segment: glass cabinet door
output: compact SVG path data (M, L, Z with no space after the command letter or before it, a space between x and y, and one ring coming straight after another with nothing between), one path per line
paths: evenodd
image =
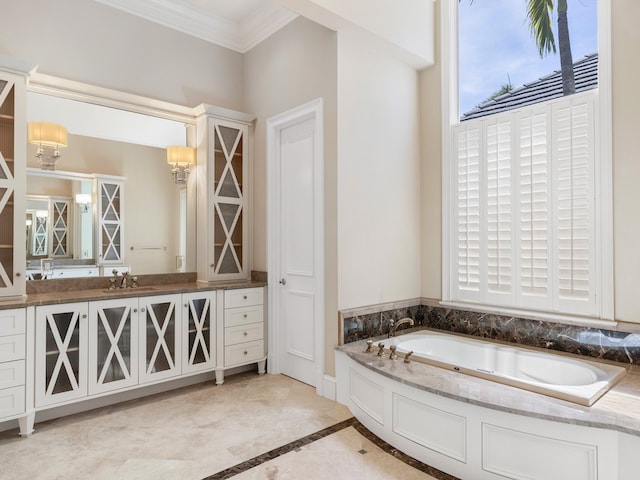
M224 278L241 278L246 270L246 226L247 218L245 210L246 202L245 179L247 167L246 153L247 129L246 125L237 125L219 120L211 125L210 134L214 146L213 159L212 184L211 213L213 224L212 273L216 276Z
M26 246L24 199L24 183L26 163L26 121L22 122L24 115L20 107L24 107L25 82L23 77L19 77L0 71L0 296L15 296L24 293L25 283L22 273Z
M122 182L109 181L98 179L98 209L99 213L98 240L98 250L100 263L121 263L124 261L123 242L123 193Z
M181 311L179 307L180 295L164 295L140 298L139 302L140 350L140 383L176 376L181 373L180 363L181 355L181 333L180 329Z
M182 294L183 308L182 316L183 320L183 344L182 373L189 373L207 370L215 367L216 358L215 353L215 292L196 292Z
M71 254L70 250L69 239L70 215L69 213L71 201L67 199L52 199L51 206L51 216L52 220L51 225L51 257L67 257Z
M138 360L137 355L138 333L137 325L138 311L138 298L129 298L127 299L117 299L90 303L89 308L89 382L88 386L89 394L99 393L118 389L138 384Z
M86 369L87 363L87 303L78 303L74 304L50 305L36 308L36 405L39 406L62 402L72 399L79 398L87 395Z

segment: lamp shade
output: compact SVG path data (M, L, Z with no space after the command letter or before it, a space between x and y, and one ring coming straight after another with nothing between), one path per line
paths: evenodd
M87 204L91 203L91 195L86 193L77 193L75 196L75 202L78 204Z
M167 163L171 165L190 165L195 163L195 148L191 147L179 146L168 146L167 149Z
M67 147L68 143L66 128L57 124L46 122L28 122L28 139L29 143L40 145L55 147Z

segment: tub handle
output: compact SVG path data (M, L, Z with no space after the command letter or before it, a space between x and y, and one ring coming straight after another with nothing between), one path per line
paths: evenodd
M398 357L396 351L397 347L396 345L392 345L389 347L390 351L390 359L392 360L396 360Z
M378 349L377 356L381 357L384 356L384 343L380 342L379 344L378 342Z
M373 341L372 339L367 339L366 341L367 347L365 351L365 353L369 353L372 351L372 347Z
M410 359L409 357L414 353L413 351L409 351L405 356L404 359L404 363L410 363Z

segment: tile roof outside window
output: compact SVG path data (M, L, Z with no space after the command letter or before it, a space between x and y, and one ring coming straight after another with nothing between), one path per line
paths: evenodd
M561 97L563 97L561 72L558 70L535 81L514 89L509 92L481 104L461 116L460 121L463 121L503 112ZM598 53L593 53L574 63L575 84L577 93L597 88L598 82Z

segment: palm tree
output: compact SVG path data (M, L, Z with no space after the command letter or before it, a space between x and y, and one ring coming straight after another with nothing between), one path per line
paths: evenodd
M527 0L527 18L541 58L550 52L556 53L556 43L552 25L553 10L557 10L558 20L558 39L561 67L563 94L568 95L575 93L575 84L567 14L568 7L567 0ZM470 0L471 5L475 0Z
M567 14L568 7L567 0L528 0L527 13L531 31L533 35L541 57L549 53L556 53L556 44L551 22L552 15L555 7L558 18L558 42L560 57L563 91L563 95L569 95L575 93L575 84Z

